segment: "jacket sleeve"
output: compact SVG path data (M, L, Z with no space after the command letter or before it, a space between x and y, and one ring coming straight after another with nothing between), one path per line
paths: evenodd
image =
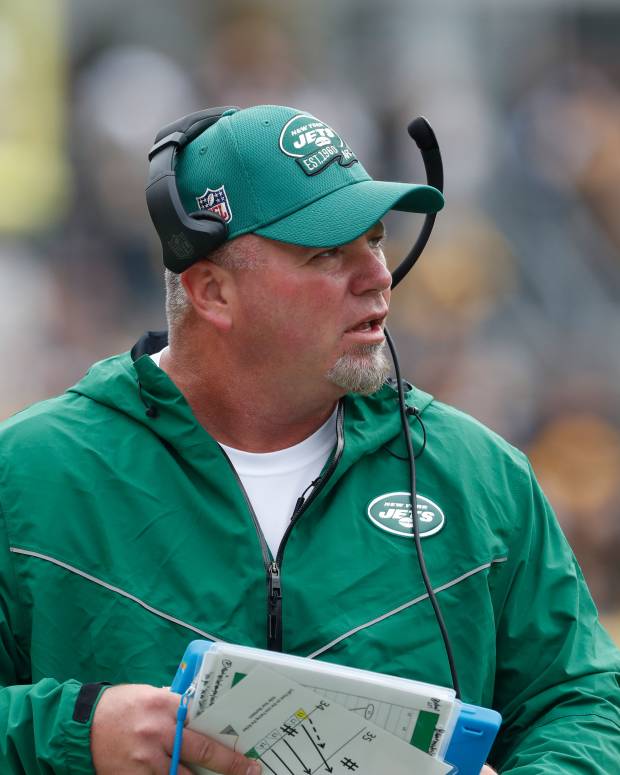
M59 682L51 678L45 678L33 684L29 683L31 670L24 625L19 621L23 614L23 607L18 604L19 592L12 565L2 513L0 508L0 772L15 775L23 773L30 775L57 773L64 775L79 775L93 772L90 750L90 724L92 713L81 721L74 718L76 704L82 685L76 681Z
M489 761L504 775L599 775L620 771L620 654L598 621L597 612L574 556L531 470L527 491L519 501L517 515L519 538L511 549L505 581L496 609L497 635L497 660L494 705L503 714L504 724Z

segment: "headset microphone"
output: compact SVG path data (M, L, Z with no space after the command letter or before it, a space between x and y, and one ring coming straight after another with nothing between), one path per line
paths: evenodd
M423 117L418 117L411 122L408 127L408 132L410 136L416 143L422 155L428 184L442 192L444 181L441 155L435 135L428 121ZM421 254L427 243L435 223L436 213L426 214L422 229L415 243L409 253L392 274L392 290L403 279L413 266Z

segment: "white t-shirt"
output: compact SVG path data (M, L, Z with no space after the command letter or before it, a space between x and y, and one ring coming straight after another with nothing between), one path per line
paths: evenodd
M253 507L268 545L274 558L293 513L297 500L313 481L318 478L336 442L336 410L328 420L310 436L301 442L283 450L263 453L246 452L220 444L236 470Z
M160 364L161 357L163 353L166 348L163 348L162 350L156 353L150 355L151 358L159 368Z
M236 471L248 496L268 545L274 558L292 515L297 500L311 483L318 478L336 442L337 408L325 423L310 436L301 442L283 450L263 453L248 452L220 444ZM159 367L160 352L150 356Z

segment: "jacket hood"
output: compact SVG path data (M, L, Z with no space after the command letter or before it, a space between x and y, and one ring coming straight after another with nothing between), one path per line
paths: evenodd
M77 384L70 388L67 392L83 396L99 404L128 417L146 427L176 449L191 447L204 444L206 440L214 441L198 422L185 398L165 372L157 366L149 356L163 348L168 340L165 334L150 332L137 342L131 351L95 363ZM387 383L372 396L347 395L344 400L344 424L346 444L344 459L350 464L362 454L372 452L388 443L403 452L405 448L401 435L398 396L395 384ZM429 394L407 385L406 399L408 406L416 408L421 415L433 399ZM247 394L240 392L239 401L247 400ZM416 442L414 430L414 444L417 451L421 444ZM410 427L417 425L414 417Z

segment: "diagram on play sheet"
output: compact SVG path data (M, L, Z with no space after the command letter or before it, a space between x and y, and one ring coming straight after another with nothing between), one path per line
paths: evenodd
M447 775L452 768L377 726L357 713L349 711L331 700L320 696L272 670L261 666L255 669L214 704L192 719L190 728L208 735L230 747L260 761L265 775L311 775L324 773L366 775L388 772L393 775ZM204 774L212 771L196 769Z
M441 727L437 730L438 714L430 711L418 710L392 703L382 702L367 696L353 695L348 693L326 689L321 687L308 687L321 696L359 715L388 732L424 750L434 751L437 743L444 731Z

